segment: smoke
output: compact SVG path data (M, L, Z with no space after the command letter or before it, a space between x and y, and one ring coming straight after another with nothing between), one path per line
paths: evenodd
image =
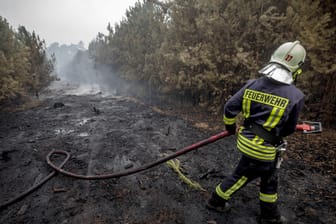
M96 94L102 94L103 96L112 95L114 96L126 91L128 85L120 79L113 75L112 69L104 65L97 65L90 57L88 51L84 48L81 42L77 45L63 45L59 46L57 42L48 47L47 52L50 57L53 54L56 60L56 66L55 71L59 81L66 83L67 89L67 94L75 95ZM66 85L60 85L64 87Z
M79 50L72 60L65 66L61 70L62 75L64 80L78 87L70 93L77 95L92 94L102 94L103 96L112 95L118 95L118 88L120 88L120 81L117 81L117 78L113 74L112 69L106 66L102 65L97 66L89 56L87 51L83 51Z
M56 59L56 75L61 83L53 85L52 89L65 91L65 94L76 95L100 94L102 96L128 96L137 97L149 103L157 100L158 95L153 89L134 81L126 81L122 79L114 73L112 68L106 65L100 65L95 63L90 56L88 50L84 49L82 42L77 45L59 45L56 43L49 46L46 52L50 55L54 55Z

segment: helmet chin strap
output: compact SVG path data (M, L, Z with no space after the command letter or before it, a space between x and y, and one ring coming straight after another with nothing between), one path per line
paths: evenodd
M292 76L294 81L294 84L296 84L297 79L300 74L302 74L302 69L300 68L298 69L294 72Z
M293 79L296 80L299 75L302 74L302 69L300 68L294 72L293 75Z

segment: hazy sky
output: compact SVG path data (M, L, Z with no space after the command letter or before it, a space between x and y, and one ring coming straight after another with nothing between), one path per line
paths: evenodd
M106 28L109 21L113 25L121 20L124 16L127 9L135 4L139 0L53 0L0 0L0 16L4 17L13 28L17 29L18 25L22 25L26 27L29 32L35 31L40 37L46 41L47 46L54 42L68 44L72 43L77 44L81 39L86 45L100 32L106 34L107 30Z

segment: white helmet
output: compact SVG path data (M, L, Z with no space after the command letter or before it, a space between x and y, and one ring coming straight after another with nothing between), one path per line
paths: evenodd
M294 73L301 67L305 60L306 56L306 51L299 41L296 41L292 42L288 42L281 45L276 49L271 57L270 62L277 63L282 65L286 68L292 73Z

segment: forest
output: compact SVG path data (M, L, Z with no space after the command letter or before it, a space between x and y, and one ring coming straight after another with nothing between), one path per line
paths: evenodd
M256 179L234 196L230 212L220 213L209 211L204 205L217 185L234 170L241 155L236 146L236 135L215 143L213 133L223 130L222 116L223 106L229 98L249 80L260 76L258 71L267 64L274 50L282 43L299 40L308 52L306 60L296 84L306 95L301 121L307 120L321 122L324 129L306 133L297 131L288 137L288 151L277 159L284 162L276 172L279 177L279 206L283 215L293 223L336 224L336 149L335 119L336 107L336 60L334 56L336 45L336 4L334 0L140 0L129 8L121 21L115 24L106 23L107 31L98 34L85 50L82 43L69 45L54 43L47 48L44 40L34 31L29 31L23 26L14 29L0 14L0 199L0 223L97 223L176 224L259 223L260 209L258 189L262 184ZM130 172L143 167L154 169L114 178L85 181L66 177L51 169L49 159L66 170L91 177L101 174ZM152 162L186 149L202 144L204 148L154 168ZM111 88L94 88L97 80ZM213 144L205 146L203 141L211 139Z
M38 97L40 91L47 86L54 78L52 74L55 62L53 58L48 58L45 52L45 42L34 32L30 32L23 26L18 27L17 31L12 28L5 18L0 16L0 108L13 107L23 103L33 96Z
M96 67L102 66L109 67L113 72L109 76L116 76L142 86L147 92L161 94L174 99L184 99L214 114L221 114L224 102L248 80L259 76L258 70L268 62L273 51L282 43L298 39L307 50L307 58L303 68L303 72L296 85L306 94L306 103L303 115L305 119L321 120L327 126L335 125L336 99L334 95L336 88L336 58L332 56L335 51L336 41L335 35L336 27L336 4L331 0L322 1L306 0L290 0L286 1L264 0L171 0L167 1L151 0L142 0L129 8L119 23L107 25L107 34L98 33L94 41L89 44L88 51L89 55L94 61ZM52 74L56 59L46 57L45 44L35 32L30 33L22 25L15 31L2 16L0 22L0 106L14 104L28 96L35 96L54 79Z
M336 100L334 96L336 83L336 64L334 56L336 43L335 33L336 25L336 4L332 1L292 0L285 1L263 0L178 0L166 1L146 0L138 3L128 9L125 16L121 22L113 25L108 24L108 35L98 34L95 41L91 42L89 46L89 52L97 64L110 66L119 77L142 84L149 90L163 94L188 99L196 105L203 107L211 113L221 113L224 102L249 79L258 77L258 70L268 62L273 51L281 44L285 42L299 40L307 51L307 59L304 66L302 75L299 79L297 85L306 94L306 106L304 110L305 119L320 119L327 125L335 124Z

